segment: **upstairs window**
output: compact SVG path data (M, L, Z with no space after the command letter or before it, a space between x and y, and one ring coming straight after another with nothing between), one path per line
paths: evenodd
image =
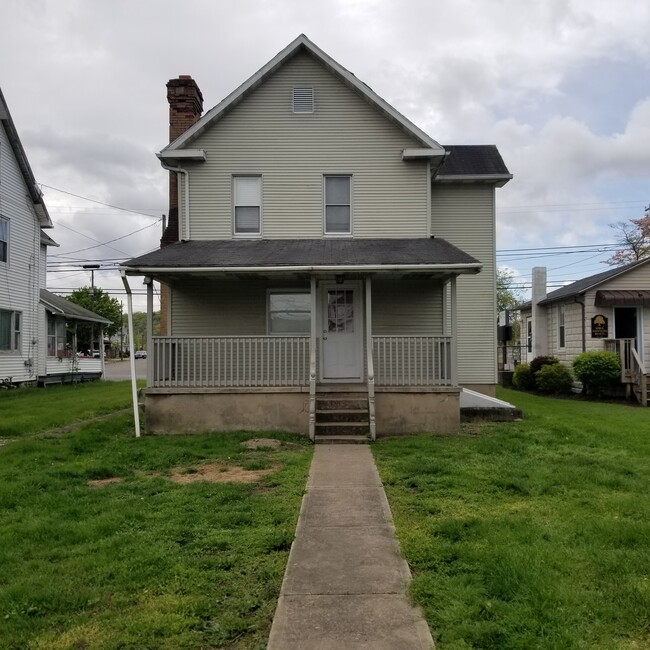
M301 87L299 88L293 88L293 113L313 113L313 88L309 87Z
M8 237L9 223L6 218L0 216L0 262L8 262Z
M325 184L324 192L325 196L325 234L342 235L351 234L351 176L325 176L324 180Z
M21 313L16 311L0 310L0 351L19 351L21 347Z
M234 235L252 236L261 234L261 177L257 176L237 176L233 178L234 198Z

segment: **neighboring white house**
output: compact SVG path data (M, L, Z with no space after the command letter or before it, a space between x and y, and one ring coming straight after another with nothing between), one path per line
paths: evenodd
M533 268L533 288L531 301L520 306L523 344L522 361L527 362L540 355L552 355L568 366L580 352L594 350L610 350L620 355L622 367L621 382L631 389L643 405L647 405L647 369L650 358L650 258L603 271L546 294L546 269L542 267Z
M90 312L73 314L77 308L68 301L45 292L46 280L47 247L58 246L42 229L54 227L34 177L3 95L0 89L0 383L11 384L34 382L44 383L94 378L102 375L102 360L77 359L72 373L63 371L63 363L58 361L54 365L48 362L49 356L62 356L65 351L47 351L52 341L48 328L51 321L46 314L57 313L50 303L62 301L70 305L68 329L74 329L76 320L84 321L92 319L99 324L99 328L108 321ZM58 332L64 331L59 323Z
M512 178L494 145L450 146L437 143L302 34L202 118L202 94L190 76L168 82L171 143L157 155L170 174L170 223L161 249L124 263L126 275L145 275L152 313L152 279L162 283L162 336L154 337L149 324L149 378L144 400L148 431L188 431L242 429L299 431L313 436L453 431L459 427L459 384L493 395L496 379L495 190Z

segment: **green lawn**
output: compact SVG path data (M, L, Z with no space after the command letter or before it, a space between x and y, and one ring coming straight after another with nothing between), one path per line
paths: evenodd
M468 426L461 437L422 436L381 441L373 447L390 502L403 551L413 571L412 596L423 608L440 650L476 648L650 648L650 410L621 405L545 398L504 390L499 395L523 409L525 418L523 422Z
M246 450L240 443L253 434L230 434L134 438L132 416L123 413L63 435L41 438L25 437L0 446L0 649L134 648L143 649L264 648L294 532L312 450L301 438L274 435L290 443L276 450ZM34 393L40 401L58 395L57 403L71 404L82 396L94 400L93 408L66 409L69 417L104 412L113 399L118 406L128 406L128 384L124 401L114 384L51 388ZM172 468L181 466L189 477L210 460L251 470L278 468L253 484L198 482L182 485L167 479ZM13 405L28 409L27 390L8 393ZM92 488L89 480L119 477L123 482ZM36 417L44 428L65 423L44 415ZM25 415L31 433L39 428ZM93 390L101 385L110 395ZM13 435L22 433L15 425Z
M50 386L46 388L24 388L13 390L0 390L0 438L16 437L48 430L115 411L132 407L132 396L130 381L116 382L95 381L86 383Z

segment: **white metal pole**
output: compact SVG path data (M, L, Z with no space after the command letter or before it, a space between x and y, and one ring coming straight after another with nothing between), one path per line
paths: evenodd
M137 384L135 366L134 350L133 315L132 294L130 286L126 277L125 271L121 271L121 276L127 295L128 332L130 344L129 349L132 390L132 395L135 429L135 433L136 437L140 437L140 423L137 393Z

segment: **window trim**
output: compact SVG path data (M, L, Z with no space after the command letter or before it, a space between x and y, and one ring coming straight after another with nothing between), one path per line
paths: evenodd
M0 309L0 312L7 313L10 315L10 335L9 348L7 349L0 348L0 354L22 354L23 332L23 312L16 310ZM18 316L18 329L16 329L16 316Z
M311 304L309 309L310 319L310 328L306 333L290 332L273 332L271 328L271 296L274 295L299 294L311 296L309 288L283 288L271 288L267 289L266 304L266 331L268 336L291 336L306 337L310 336L311 328L311 319L316 317L311 312Z
M565 305L561 303L562 304L558 304L558 349L566 349L566 322Z
M256 173L238 173L232 175L231 186L232 208L232 236L235 238L261 238L263 233L263 175ZM258 179L259 185L259 206L237 206L236 189L237 179L249 179L253 178ZM236 211L237 207L259 207L259 227L257 232L237 232Z
M323 237L349 237L353 236L353 175L350 173L328 173L323 175ZM327 227L327 178L349 178L349 227L347 232L328 232ZM331 204L334 205L345 205L343 204Z
M0 264L9 264L9 259L10 253L9 249L10 231L10 219L1 214L0 215L0 219L6 223L6 240L0 240L5 242L6 256L4 260L0 258Z

